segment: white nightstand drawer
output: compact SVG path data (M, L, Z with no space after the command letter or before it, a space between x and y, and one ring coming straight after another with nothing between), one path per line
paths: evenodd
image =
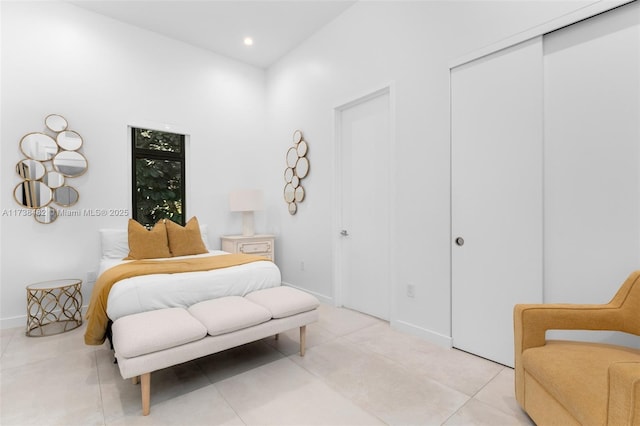
M271 252L271 243L267 241L267 242L240 243L238 247L239 252L247 254L266 253Z
M256 255L268 258L274 261L274 255L275 235L262 234L264 235L243 236L237 235L221 236L221 250L231 253L239 253Z

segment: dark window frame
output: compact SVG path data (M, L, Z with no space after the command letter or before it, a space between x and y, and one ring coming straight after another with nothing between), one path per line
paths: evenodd
M138 218L137 197L138 188L137 184L136 159L144 159L176 161L180 162L181 198L182 213L180 225L184 226L186 223L186 208L187 204L186 195L186 142L185 144L186 136L182 134L160 130L131 126L131 162L132 170L131 174L132 180L132 213L133 219L139 222ZM148 130L156 132L169 133L180 136L180 152L157 150L136 147L136 130Z

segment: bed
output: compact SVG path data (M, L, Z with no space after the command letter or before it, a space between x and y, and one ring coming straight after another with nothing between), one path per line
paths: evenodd
M207 271L144 275L124 279L116 283L110 290L107 303L107 313L109 318L114 321L123 316L151 310L174 307L181 307L186 308L201 301L232 295L243 296L250 292L280 285L280 271L274 263L269 261L259 261L241 265ZM158 261L197 258L227 254L227 252L217 250L213 250L206 254L158 259ZM100 273L109 268L133 261L103 259L100 264Z
M226 296L243 296L253 291L279 286L281 282L281 275L277 266L271 261L244 255L232 255L223 251L210 249L207 245L207 226L200 226L200 233L207 252L200 254L141 260L123 260L129 253L128 235L127 230L106 229L100 230L102 253L98 272L98 276L87 314L89 323L85 337L85 342L91 345L102 344L108 335L108 324L124 316L159 309L175 307L186 308L198 302ZM244 256L239 263L234 257L234 263L213 269L208 269L210 263L216 263L234 256ZM145 267L144 273L118 274L114 275L114 271L129 267ZM102 287L107 276L117 276L105 291ZM176 273L170 265L180 263L180 271ZM97 301L99 291L104 292L106 296L102 296L103 302ZM195 271L182 271L195 265Z

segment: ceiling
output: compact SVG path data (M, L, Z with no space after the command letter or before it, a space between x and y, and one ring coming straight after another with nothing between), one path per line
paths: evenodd
M261 68L266 68L331 21L357 1L342 0L292 0L288 1L260 0L198 0L194 1L140 0L133 1L111 0L84 1L69 2L79 7L188 43ZM253 46L245 46L243 42L245 37L251 37L254 41Z

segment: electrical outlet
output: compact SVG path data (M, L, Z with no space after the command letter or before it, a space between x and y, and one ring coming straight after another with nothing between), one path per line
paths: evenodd
M415 285L410 283L407 286L407 297L412 298L416 297L415 296Z
M87 283L94 283L97 279L97 272L95 271L88 271L86 275L86 279Z

